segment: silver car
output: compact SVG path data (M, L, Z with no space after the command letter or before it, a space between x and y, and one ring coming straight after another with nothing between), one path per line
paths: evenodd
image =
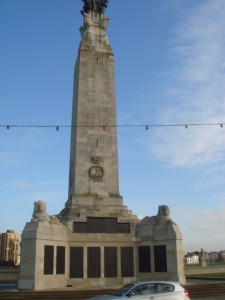
M89 299L94 300L113 300L118 299L118 297L127 299L128 298L132 298L136 300L147 300L151 299L162 300L190 300L188 295L188 291L183 288L178 282L160 281L137 281L139 282L134 282L126 285L114 293L115 294L96 296Z

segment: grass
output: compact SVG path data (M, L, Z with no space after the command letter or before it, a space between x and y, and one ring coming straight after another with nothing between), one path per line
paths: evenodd
M209 273L205 274L196 274L190 275L193 277L203 277L218 278L225 278L225 273Z
M207 268L225 268L225 264L224 263L218 264L214 263L216 264L211 264L213 263L209 264L208 263ZM203 267L199 264L195 264L191 265L192 264L187 264L186 263L185 268L189 269L189 268L193 269L191 268L199 268Z
M15 268L11 267L8 268L4 267L0 267L0 273L18 273L19 272L19 268Z

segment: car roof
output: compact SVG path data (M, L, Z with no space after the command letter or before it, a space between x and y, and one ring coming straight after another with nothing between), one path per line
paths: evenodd
M134 285L138 284L151 283L164 283L178 285L176 284L180 285L180 283L175 281L168 281L164 280L166 281L158 280L144 280L140 281L141 280L137 281L134 281L130 283L132 284L136 284Z

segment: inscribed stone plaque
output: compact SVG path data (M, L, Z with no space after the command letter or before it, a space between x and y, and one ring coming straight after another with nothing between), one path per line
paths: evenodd
M138 249L139 267L139 272L142 273L151 272L151 268L150 251L150 246L139 246Z
M105 247L104 250L104 269L105 277L108 278L113 278L118 276L117 265L117 247Z
M57 250L56 263L56 274L65 274L65 247L61 246L57 246Z
M166 246L164 245L160 245L158 246L154 246L154 258L155 272L167 272L167 261Z
M87 250L87 266L88 266L87 270L88 278L100 278L100 247L88 247Z
M83 247L70 247L70 278L83 278Z
M133 247L121 247L121 277L133 277L134 275L134 262L133 251Z
M44 275L46 275L53 274L54 258L54 246L46 245L44 247Z
M73 225L73 232L76 233L130 233L130 224L128 223L118 223L117 218L104 218L92 217L88 217L86 222L74 222Z

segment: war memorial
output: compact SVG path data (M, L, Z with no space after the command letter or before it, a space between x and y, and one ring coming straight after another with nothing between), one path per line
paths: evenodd
M70 287L77 289L88 287L116 287L137 279L149 279L172 280L185 282L183 262L182 241L182 235L178 227L171 219L169 208L165 205L159 205L158 211L155 216L147 216L141 220L123 204L123 199L119 191L115 88L114 67L114 56L106 32L109 20L104 14L108 4L108 0L83 0L81 15L83 19L83 25L80 29L81 39L75 66L72 117L69 174L69 187L68 198L62 211L56 216L47 215L46 202L39 200L34 203L34 210L31 220L27 222L22 233L21 252L21 267L18 285L19 289L36 290L41 290Z

